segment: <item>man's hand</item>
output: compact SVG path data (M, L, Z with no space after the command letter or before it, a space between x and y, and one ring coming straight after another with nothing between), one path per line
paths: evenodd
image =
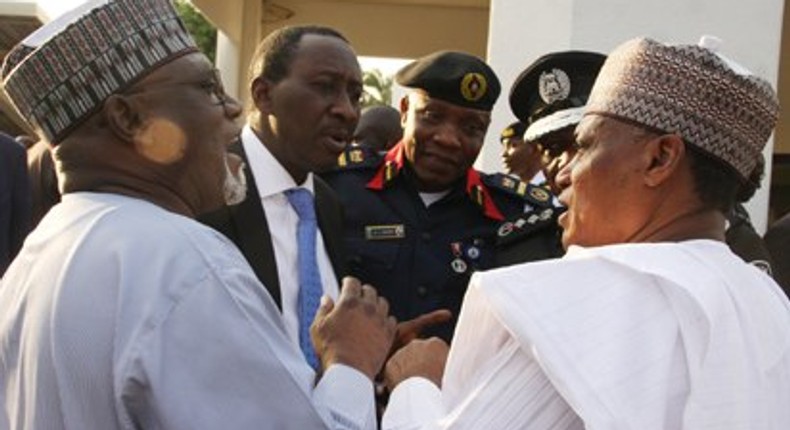
M391 391L401 382L409 377L418 376L426 378L441 388L441 382L450 347L442 340L436 337L425 340L414 340L394 354L386 364L384 372L384 381L387 387Z
M372 381L383 365L394 339L396 327L396 320L388 315L389 309L388 302L377 294L371 285L361 285L360 280L346 276L343 280L341 292L336 304L326 296L322 297L321 304L311 327L311 335L314 347L324 369L335 363L348 365L367 375Z
M440 309L419 316L413 319L399 323L397 326L396 336L391 350L390 355L394 354L398 350L418 338L425 329L432 326L447 322L451 319L452 313L448 310Z

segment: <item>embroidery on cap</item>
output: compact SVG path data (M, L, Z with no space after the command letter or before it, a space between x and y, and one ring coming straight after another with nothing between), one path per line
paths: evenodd
M567 73L560 69L555 68L550 71L542 72L539 78L539 93L542 100L547 104L551 104L557 101L565 100L569 96L571 89L571 83Z
M482 74L476 73L467 73L463 78L461 82L461 88L460 88L462 96L467 100L473 102L477 101L485 95L487 88L487 83L485 78Z

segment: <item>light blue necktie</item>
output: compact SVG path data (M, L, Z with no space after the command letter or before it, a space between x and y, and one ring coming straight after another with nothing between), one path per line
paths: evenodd
M299 291L297 308L299 323L299 343L307 361L314 369L318 369L319 363L310 338L310 327L317 311L322 293L322 287L320 275L317 263L316 246L317 224L313 196L306 188L293 188L284 193L299 217L297 232L298 252Z

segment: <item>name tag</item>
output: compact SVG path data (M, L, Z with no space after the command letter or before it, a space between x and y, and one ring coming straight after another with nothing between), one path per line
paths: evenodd
M405 237L405 228L403 224L397 224L393 225L374 225L365 227L365 238L368 240L384 240L401 239Z

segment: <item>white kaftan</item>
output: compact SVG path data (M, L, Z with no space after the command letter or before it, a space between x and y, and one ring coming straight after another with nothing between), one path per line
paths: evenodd
M474 275L463 306L440 391L427 380L412 377L393 392L384 418L383 429L464 429L713 430L790 430L790 305L779 287L760 270L743 262L722 243L705 240L676 243L618 245L595 248L572 248L563 259L517 265Z
M363 374L344 366L332 366L315 386L315 374L286 334L277 308L236 247L217 232L194 221L141 200L111 194L79 193L64 195L62 203L54 207L28 239L0 285L0 428L15 430L207 429L216 430L249 429L376 428L372 384Z

